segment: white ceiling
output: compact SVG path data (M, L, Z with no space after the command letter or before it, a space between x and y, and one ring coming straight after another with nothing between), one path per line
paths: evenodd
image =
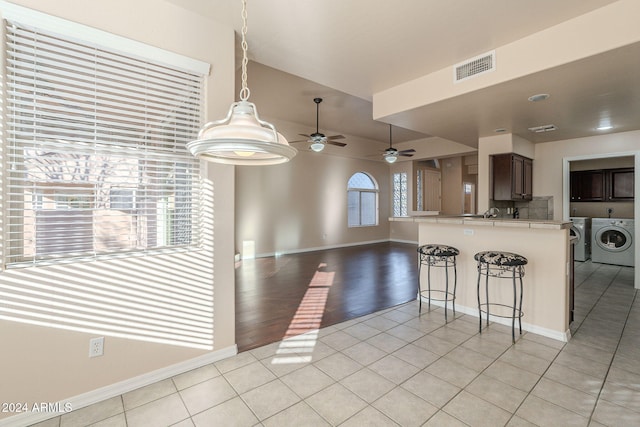
M388 125L372 120L372 94L447 67L615 2L611 0L397 0L248 0L249 89L262 117L281 119L308 127L310 132L315 130L315 96L325 99L320 107L320 128L388 144ZM496 128L504 128L533 142L542 142L588 136L597 133L595 119L607 115L615 125L614 132L640 129L640 42L612 51L418 108L393 116L389 120L408 129L394 129L394 143L436 136L475 147L479 137L493 135ZM223 22L231 22L238 33L241 27L241 0L168 0L173 3ZM534 135L527 128L549 123L556 124L558 131ZM543 103L522 102L535 93L548 93L552 96ZM284 135L297 140L297 135Z

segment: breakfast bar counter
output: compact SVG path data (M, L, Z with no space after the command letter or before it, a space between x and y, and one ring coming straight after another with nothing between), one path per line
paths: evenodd
M460 251L457 262L457 278L456 311L478 317L477 294L477 264L473 256L480 251L503 251L517 253L527 258L528 262L525 267L522 328L528 331L562 341L568 341L570 337L569 327L570 317L570 269L571 265L569 221L486 218L475 216L451 216L430 215L422 216L389 218L390 221L406 221L418 223L418 245L431 243L453 246ZM513 292L508 280L493 280L491 292L494 298L507 302L513 298ZM510 325L512 321L497 317L490 320Z

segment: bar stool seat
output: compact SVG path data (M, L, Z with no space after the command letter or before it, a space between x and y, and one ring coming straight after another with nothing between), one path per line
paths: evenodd
M455 316L455 297L457 281L456 256L460 253L458 249L449 245L437 244L426 244L418 247L419 259L418 285L419 309L421 313L423 295L426 295L430 307L431 301L444 301L445 321L447 321L447 305L448 301L452 301L453 312ZM445 285L444 290L431 288L431 267L439 267L444 268L445 274ZM423 290L420 282L421 270L423 265L427 265L427 289ZM454 275L453 284L453 290L449 291L449 268L453 268Z
M514 253L509 252L493 251L485 251L474 254L474 258L476 261L491 264L498 266L522 266L527 264L528 260L524 256Z
M524 314L522 310L523 288L523 278L525 274L524 266L528 263L527 258L519 254L501 251L483 251L475 254L474 258L477 262L478 275L477 288L477 294L479 318L479 332L482 333L482 313L486 313L487 317L486 324L489 325L489 317L490 315L512 319L512 342L515 343L515 319L518 318L520 335L522 332L521 320ZM502 303L490 302L489 295L489 277L502 278L508 278L512 279L513 291L513 304L510 305ZM503 307L508 307L511 311L511 315L491 314L490 308L494 308ZM481 302L481 276L485 276L485 301ZM515 282L517 278L519 281L519 292Z

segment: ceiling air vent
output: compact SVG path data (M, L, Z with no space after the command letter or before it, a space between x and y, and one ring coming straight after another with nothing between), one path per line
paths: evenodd
M495 69L495 51L489 52L467 60L454 66L454 83L460 82L479 75L496 70Z
M528 128L528 130L536 133L540 133L545 132L554 131L557 129L555 125L551 124L547 124L549 125L545 125L534 127Z

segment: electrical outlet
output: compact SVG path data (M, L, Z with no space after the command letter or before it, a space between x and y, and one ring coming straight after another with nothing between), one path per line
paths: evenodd
M96 337L98 338L94 338L90 339L89 357L95 357L102 356L104 352L104 337Z

